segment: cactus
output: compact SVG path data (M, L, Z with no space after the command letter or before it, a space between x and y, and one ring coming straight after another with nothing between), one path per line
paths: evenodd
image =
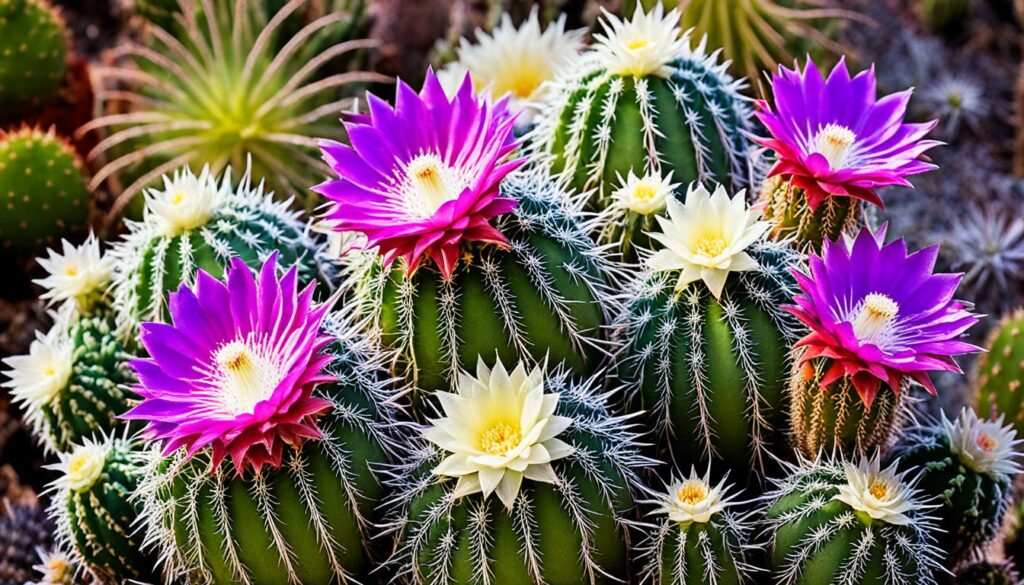
M439 393L448 418L435 420L435 426L423 429L430 445L411 444L402 464L392 471L389 530L395 533L398 549L390 561L392 574L418 584L575 585L581 583L610 583L626 578L629 568L622 523L639 485L639 476L652 462L639 455L636 442L639 436L625 418L609 415L604 396L598 394L598 377L575 382L565 368L537 369L527 375L521 365L508 374L499 360L493 371L480 361L475 378L465 373L458 382L458 393ZM548 428L519 428L518 410L544 404L540 424ZM483 448L501 467L477 469L458 460ZM450 452L458 438L445 435L445 429L463 429L479 434L479 443L457 447L469 450ZM526 391L537 394L522 402L497 393ZM484 485L495 472L501 480L496 487ZM526 443L539 437L545 439L543 446Z
M55 519L58 546L71 552L77 564L88 568L93 575L104 582L124 582L131 579L140 580L152 579L155 560L141 552L142 538L135 526L139 513L138 503L129 500L140 479L140 446L138 442L125 438L103 437L96 440L87 439L60 456L60 462L49 467L62 474L48 488L53 499L49 511L50 516Z
M0 499L0 554L0 585L24 585L32 575L33 562L36 558L36 549L51 547L53 539L51 522L36 502L15 503L5 499Z
M6 132L0 131L0 199L3 203L4 212L0 221L0 245L9 252L22 256L29 256L56 242L59 237L84 231L89 218L91 200L84 176L81 162L71 146L51 129L45 132L37 128L24 127L16 131Z
M660 445L665 446L678 466L712 460L728 462L736 470L761 469L770 446L784 444L787 412L784 406L786 384L790 370L789 347L795 338L797 322L778 308L792 298L796 285L790 271L800 259L792 249L770 242L759 242L747 251L760 268L731 277L719 299L705 286L692 286L680 291L675 289L675 280L666 273L650 274L638 280L628 292L629 304L616 323L625 345L616 360L617 372L632 410L644 410Z
M56 97L66 73L66 57L69 50L69 33L59 12L45 0L0 0L0 108L6 111L40 105Z
M979 359L975 372L975 381L974 386L977 390L975 401L976 411L983 417L1005 416L1006 420L1013 425L1018 435L1024 436L1024 410L1019 394L1023 391L1024 377L1024 309L1017 309L1006 316L992 332L985 345L987 351Z
M767 178L763 183L759 202L767 219L773 223L772 238L779 241L794 240L798 247L819 250L822 242L826 240L835 240L854 235L867 223L866 208L858 199L850 197L832 197L825 200L817 209L811 210L804 190L780 176Z
M596 44L552 83L551 96L530 139L535 158L550 158L556 175L579 192L586 208L596 212L608 207L619 177L655 173L679 184L716 181L734 192L749 183L748 154L751 110L739 93L743 83L733 80L717 60L717 54L706 55L703 43L691 50L689 36L682 34L672 13L664 15L660 6L647 16L638 9L631 22L622 22L609 14ZM647 42L641 50L647 53L633 53L630 42ZM641 27L650 38L637 36Z
M971 565L958 573L953 581L954 585L1021 585L1022 581L1012 562L1004 562L998 563L983 561Z
M292 0L272 14L259 2L209 2L205 0L181 0L182 32L172 33L153 25L143 45L130 44L123 48L133 65L115 69L105 76L112 83L127 83L124 90L107 92L107 109L121 112L100 117L85 125L79 132L110 131L90 154L91 158L106 155L110 161L92 177L93 188L105 183L119 195L112 212L119 213L135 196L158 181L160 176L187 164L197 168L208 164L216 174L229 165L239 169L250 159L254 175L266 179L269 189L283 199L298 195L302 204L314 203L307 189L329 170L315 156L318 138L331 136L326 123L353 102L343 94L357 84L387 80L382 75L355 71L326 75L326 67L341 65L341 57L374 45L370 40L353 40L324 45L323 36L335 26L350 32L351 15L342 11L328 13L291 34L286 24L301 8L314 6L312 0Z
M524 172L511 175L501 185L502 196L518 201L515 211L498 217L493 226L508 239L508 246L466 243L451 277L446 279L435 265L423 265L410 275L400 262L393 268L385 268L374 252L352 256L352 300L356 312L368 320L371 333L393 351L399 373L426 393L446 386L455 379L459 368L473 364L479 355L491 360L496 355L508 363L520 356L538 361L565 362L574 372L588 374L601 358L602 330L614 308L608 285L608 265L601 248L595 246L564 204L564 194L543 172Z
M862 459L859 466L831 458L801 461L799 465L787 464L788 476L775 480L775 489L765 496L764 525L770 536L770 563L773 584L782 585L816 585L830 583L843 583L853 585L912 583L919 585L936 585L935 577L943 570L938 549L933 544L935 528L933 520L927 513L929 505L922 501L905 474L897 474L893 468L881 469L876 458L870 461Z
M750 513L738 513L728 508L734 505L726 493L725 480L713 487L707 474L704 478L698 477L694 468L687 480L671 483L667 495L661 497L655 513L665 515L652 526L641 526L647 535L639 548L644 562L640 582L655 585L670 585L680 583L687 585L737 585L756 582L754 574L757 569L748 563L752 546L749 542L753 522Z
M308 236L298 214L289 210L287 202L276 202L263 189L263 184L252 185L250 171L246 171L237 185L232 182L231 169L226 170L219 184L207 167L196 177L187 166L170 177L165 177L163 190L151 189L146 194L146 213L142 222L128 222L129 234L110 252L115 261L114 305L120 324L128 331L142 321L161 321L167 318L167 293L183 283L191 283L200 269L217 278L231 258L239 257L251 266L257 266L274 252L279 253L281 266L298 265L302 282L309 282L320 276L321 265L318 256L318 245Z
M995 421L980 420L974 412L965 408L957 419L951 423L943 414L940 423L914 427L895 448L892 457L898 459L900 468L919 474L918 489L932 497L941 505L934 513L941 531L936 537L937 544L948 556L949 561L954 564L980 555L999 530L1011 501L1013 480L1020 471L1014 450L1020 443L1011 427L1002 427L1002 418Z
M61 316L46 335L38 333L28 355L9 358L3 362L12 369L4 372L10 379L3 385L11 389L14 400L22 405L30 426L47 451L66 451L72 444L81 442L97 433L111 433L118 424L117 416L127 410L130 394L125 385L135 380L126 361L133 357L131 348L117 334L109 316L84 317L71 321L66 314Z
M971 9L971 0L922 0L921 7L923 20L928 30L936 34L953 35L964 30L968 22Z

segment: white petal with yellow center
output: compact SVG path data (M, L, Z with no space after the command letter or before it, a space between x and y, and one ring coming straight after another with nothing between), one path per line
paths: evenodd
M2 386L10 389L14 401L22 405L25 410L30 422L40 422L43 417L42 409L53 401L68 384L73 371L73 343L62 334L64 327L59 321L45 336L37 331L37 339L32 342L28 354L4 359L3 362L9 369L3 373L9 378Z
M663 247L647 259L647 266L654 272L679 272L677 288L682 289L694 281L702 280L716 298L720 298L729 273L758 270L760 265L744 251L764 235L769 227L769 222L759 221L759 213L748 209L743 190L731 198L720 184L711 195L702 185L695 183L688 190L685 203L680 203L673 197L667 198L668 217L658 216L657 220L663 232L649 232L650 237Z
M106 464L109 449L103 444L88 439L81 445L75 446L70 454L60 454L60 462L54 467L63 474L59 484L75 492L83 492L92 488L100 477Z
M572 455L574 448L557 437L571 426L572 419L555 415L559 398L558 394L545 394L543 372L539 367L528 372L521 363L509 374L499 359L492 370L480 359L475 377L465 372L460 373L455 392L439 392L435 394L445 416L433 420L423 432L426 439L449 454L433 471L435 475L460 479L454 491L456 498L480 492L487 498L494 492L509 510L513 506L524 479L552 484L558 481L550 462Z
M1003 415L994 421L980 419L970 408L963 408L959 416L954 421L950 421L942 414L942 422L950 441L951 450L957 454L965 466L979 473L995 476L1001 475L1012 476L1020 472L1017 449L1021 442L1017 437L1012 425L1003 425Z
M624 181L621 176L618 177L621 187L612 194L612 207L621 210L626 210L641 215L652 215L663 211L666 207L668 199L673 196L675 189L680 185L671 183L671 176L661 177L657 172L650 172L638 178L631 170Z
M606 69L614 75L640 77L651 75L666 77L672 73L668 64L687 53L689 40L680 29L680 13L673 9L666 13L660 1L649 13L645 13L639 2L631 19L621 19L605 10L601 24L602 32L595 34L594 54Z
M204 167L199 176L195 176L188 167L178 171L171 177L163 176L164 189L150 189L145 192L146 208L145 213L147 221L151 221L156 225L157 231L166 236L175 236L203 225L212 217L214 212L224 199L227 182L219 188L215 177L211 175L209 167Z
M34 282L47 289L42 298L57 302L68 300L83 301L92 295L102 292L111 281L113 274L112 259L101 254L99 242L94 233L90 235L82 245L76 247L66 240L62 240L62 254L50 248L47 258L39 258L38 262L48 273L47 277Z
M690 476L685 480L673 482L669 487L667 494L661 498L659 505L655 512L665 514L672 520L684 526L694 523L708 523L715 515L720 513L731 504L727 496L724 479L716 485L712 485L710 481L710 470L702 477L698 475L695 468L691 468Z
M884 470L880 468L879 457L875 456L871 461L863 457L858 465L844 463L846 483L839 486L839 493L832 499L844 502L855 510L868 515L871 519L895 525L906 525L912 522L906 514L919 508L912 490L905 480L905 474L897 473L895 463Z

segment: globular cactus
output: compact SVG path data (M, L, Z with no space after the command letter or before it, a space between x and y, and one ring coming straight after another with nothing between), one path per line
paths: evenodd
M861 459L859 464L828 458L801 461L799 465L787 464L788 475L775 481L775 488L765 496L763 525L770 539L771 582L777 585L814 585L837 583L853 585L896 584L934 585L943 568L940 552L934 544L937 529L929 511L932 506L919 495L907 473L897 473L893 466L882 470L877 457L871 460Z
M936 536L936 543L946 554L950 562L955 564L981 554L1000 529L1011 499L1013 483L1020 470L1015 450L1021 443L1010 426L1002 427L1002 417L994 421L980 419L973 411L965 408L956 420L950 421L943 415L939 423L915 427L910 430L891 455L898 463L899 468L918 475L918 488L940 505L933 513L941 530Z
M979 359L975 372L976 403L975 407L980 416L987 417L1004 416L1007 421L1013 425L1018 435L1024 436L1024 402L1021 398L1024 381L1024 309L1017 309L1005 317L990 335L985 345L986 351Z
M116 437L100 437L95 440L87 439L60 455L60 462L50 467L61 474L48 488L52 501L48 514L55 519L58 546L71 552L79 565L86 567L96 578L106 582L125 582L129 580L153 580L155 560L141 551L143 536L136 525L139 514L139 503L131 498L139 483L141 474L140 444L134 440Z
M582 202L588 210L599 211L610 205L612 191L618 187L618 177L654 173L680 184L715 181L735 191L749 183L748 152L751 109L739 92L743 84L731 78L715 54L706 55L703 43L692 49L690 36L681 32L676 11L665 14L660 5L646 15L640 8L625 23L612 15L606 15L603 34L597 35L595 45L553 82L550 97L529 139L536 158L550 158L555 174L581 194Z
M639 547L643 566L639 582L651 585L737 585L757 582L757 570L749 561L754 547L750 541L750 533L754 525L751 513L740 513L728 508L734 506L724 479L717 485L711 484L710 473L701 478L693 468L688 479L674 482L668 487L668 492L655 503L659 506L650 514L658 518L651 527L645 523L639 526L646 534Z
M953 35L965 29L968 23L971 9L971 0L922 0L921 5L922 17L927 28L934 33L946 35Z
M611 415L595 378L575 382L564 367L526 369L522 363L509 372L499 360L492 370L480 360L475 376L464 372L448 391L436 393L439 417L421 430L430 444L412 444L401 465L391 471L390 528L397 540L396 552L390 561L392 574L419 584L575 585L581 583L609 583L625 579L630 574L623 522L639 488L639 476L652 462L638 454L638 433L628 419Z
M276 251L281 267L299 266L300 280L309 282L319 277L322 266L318 254L318 245L307 232L298 213L289 209L287 202L276 202L263 189L263 183L253 186L248 169L236 186L228 167L219 183L207 167L197 176L187 166L170 177L164 176L164 188L147 190L145 215L141 222L128 222L129 233L110 252L116 266L113 304L122 327L131 328L143 321L160 321L167 317L167 293L182 284L193 282L199 269L215 277L222 275L230 259L239 258L255 268Z
M766 179L762 185L759 202L764 212L764 217L773 223L772 235L775 240L795 240L799 246L818 249L824 240L835 240L846 236L855 235L866 223L866 210L861 202L853 198L828 198L820 206L813 210L809 208L805 191L779 175Z
M982 561L968 566L957 574L952 581L953 585L1020 585L1024 583L1012 562L997 562Z
M664 234L652 234L660 248L647 262L650 270L636 279L624 295L628 300L614 327L624 345L615 358L615 369L630 409L643 412L665 454L680 466L715 461L741 471L744 480L751 469L761 470L771 446L784 444L787 412L783 403L791 364L789 348L796 337L798 323L779 307L790 301L797 288L792 272L801 260L793 249L763 239L767 226L745 207L742 193L731 199L720 189L712 196L702 187L691 187L686 204L669 202L670 221L660 218ZM721 225L746 225L754 239L720 229ZM740 212L734 217L713 212L728 205ZM704 277L704 282L687 282Z
M45 0L0 0L0 108L6 111L45 103L56 96L66 73L66 57L69 50L69 33L59 12Z
M109 316L85 317L71 321L66 314L61 316L46 335L37 332L37 339L33 341L28 354L5 359L3 363L10 368L5 373L9 380L3 385L10 389L15 402L21 405L28 421L36 436L48 451L64 451L96 433L111 433L118 425L117 416L128 409L131 394L127 386L135 380L127 361L133 357L131 347L117 333Z
M16 131L0 132L0 203L4 212L0 218L0 247L16 255L31 255L47 246L55 243L59 237L84 231L89 219L91 200L80 160L72 147L52 130L24 127ZM4 63L10 59L0 59Z

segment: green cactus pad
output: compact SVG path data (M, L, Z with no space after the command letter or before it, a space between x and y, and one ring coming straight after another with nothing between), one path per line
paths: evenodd
M987 351L980 356L975 374L975 382L974 386L977 390L975 408L980 416L993 418L1002 414L1014 426L1019 436L1024 436L1024 376L1024 309L1018 309L1009 315L994 329L985 345Z
M791 368L788 347L796 336L796 322L778 307L791 300L796 284L789 270L797 264L799 256L788 247L761 241L747 251L761 265L761 270L730 274L721 298L717 300L702 282L696 282L681 291L675 291L675 274L658 273L640 278L626 295L630 300L614 328L620 332L625 347L616 357L616 371L632 411L646 411L646 418L669 456L681 468L710 459L727 463L735 470L761 469L771 445L784 445L787 411L784 405L786 385Z
M860 201L851 197L829 197L813 212L807 205L807 198L802 189L794 186L780 177L773 177L765 180L762 190L760 202L763 208L764 218L774 224L770 234L776 240L793 240L799 249L817 251L821 251L824 239L836 241L847 235L855 235L865 224L864 212Z
M51 130L46 132L26 127L14 132L0 132L0 202L3 212L0 216L0 248L20 256L31 256L57 242L60 237L84 231L89 221L91 199L83 173L81 162L71 146Z
M8 110L38 105L55 98L66 73L66 56L69 50L68 33L60 13L44 0L0 0L0 109Z

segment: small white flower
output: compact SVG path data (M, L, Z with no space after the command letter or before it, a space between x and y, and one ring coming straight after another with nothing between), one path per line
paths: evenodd
M34 281L48 290L41 297L55 303L74 299L81 306L88 298L96 293L102 293L104 288L110 283L113 275L112 259L101 254L99 242L93 233L81 246L76 247L66 240L62 241L63 255L52 249L48 249L48 258L39 257L38 262L50 275L45 278Z
M856 465L843 462L847 483L839 486L839 493L832 499L844 502L855 510L867 514L870 518L894 525L908 525L912 521L906 514L919 508L912 489L905 481L905 473L896 473L896 463L881 471L878 455L870 460L862 457L860 464Z
M76 492L89 491L100 477L106 464L109 453L109 448L105 443L95 441L91 439L85 439L81 445L76 445L70 453L58 453L60 462L47 467L62 473L54 484L60 489L64 489Z
M601 25L604 32L595 34L595 55L610 73L622 76L644 77L648 75L669 76L672 70L667 65L688 51L688 40L679 27L680 13L674 9L666 12L659 1L652 11L645 14L639 1L631 20L622 20L605 10Z
M671 183L671 176L661 177L656 173L652 172L639 178L630 170L628 176L624 181L619 174L618 179L622 186L612 194L612 206L618 209L627 210L640 215L652 215L664 211L668 199L673 196L675 189L680 185Z
M677 287L681 289L696 280L703 280L716 299L720 297L729 273L734 272L757 270L760 265L744 251L752 244L763 236L771 224L759 220L759 213L747 209L743 190L730 200L722 185L717 186L712 196L702 185L695 183L688 190L685 203L680 203L673 196L667 199L668 217L656 217L664 233L648 233L652 238L665 247L647 259L647 265L655 272L680 271Z
M54 399L69 382L73 369L73 343L63 335L64 327L57 322L47 335L37 332L37 339L32 342L28 354L4 359L3 362L9 369L3 372L9 379L2 385L10 389L13 400L24 408L28 421L34 426L42 423L44 416L41 409L51 403Z
M698 476L695 468L691 468L691 472L687 480L673 482L669 487L668 494L661 499L660 504L655 513L667 514L671 520L686 525L693 523L707 523L712 517L721 512L731 504L726 494L725 478L716 486L712 486L710 482L710 470L702 477Z
M230 188L226 181L222 188L218 187L216 179L211 173L208 166L204 166L198 177L193 174L190 168L186 167L175 172L173 177L163 176L164 186L162 190L150 189L145 192L147 221L153 221L159 233L166 236L175 236L203 225L209 220L226 195L225 190Z
M33 566L34 570L41 575L41 580L29 583L29 585L70 585L75 583L75 564L67 554L58 550L48 551L37 549L37 553L40 559L39 563Z
M980 419L971 408L963 408L958 418L954 421L950 421L942 413L942 423L948 435L952 451L957 454L964 465L978 473L993 475L1015 475L1021 471L1017 458L1016 447L1020 444L1012 425L1003 426L1003 415L994 421Z
M438 76L449 95L454 94L462 84L466 73L470 74L476 91L496 99L507 95L511 97L510 106L514 112L532 111L544 97L547 82L554 79L577 55L583 41L584 30L565 31L565 15L542 30L535 7L528 19L517 29L508 14L503 15L500 25L489 34L478 29L476 44L461 38L457 62L450 63Z
M499 359L492 370L480 358L476 377L460 371L456 393L442 392L435 393L446 417L432 420L431 425L423 431L425 438L450 454L432 471L435 475L460 478L453 493L457 498L482 491L485 498L494 492L508 509L512 508L524 479L555 484L558 480L550 462L572 455L574 448L557 437L572 424L572 419L555 415L559 394L545 394L543 372L539 367L528 373L521 363L509 374Z

